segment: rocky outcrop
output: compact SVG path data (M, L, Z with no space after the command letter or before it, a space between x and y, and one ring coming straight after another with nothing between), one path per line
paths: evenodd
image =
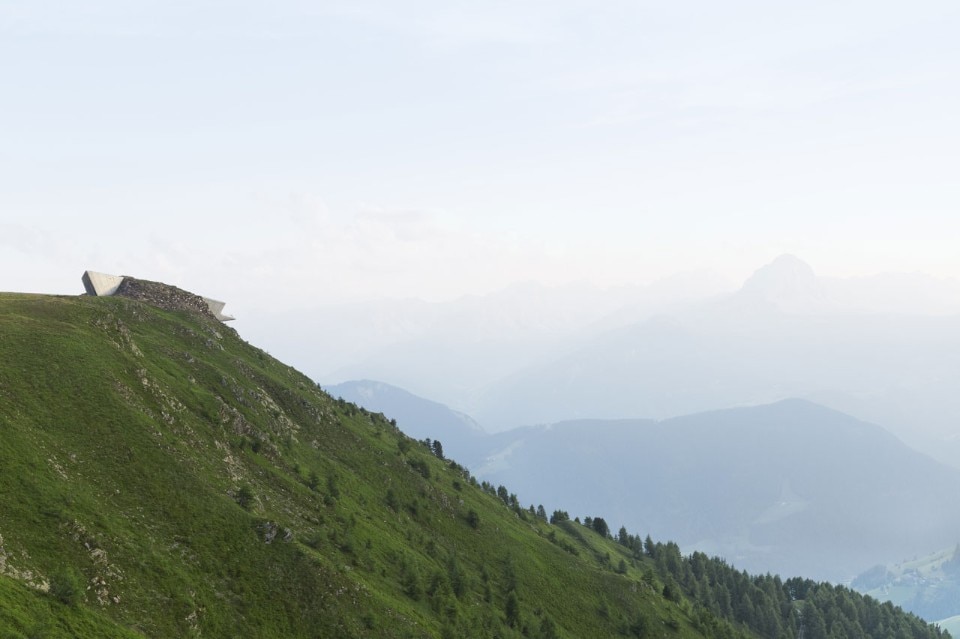
M216 319L204 298L200 296L167 284L125 276L114 295L140 301L168 311L189 311L212 319Z

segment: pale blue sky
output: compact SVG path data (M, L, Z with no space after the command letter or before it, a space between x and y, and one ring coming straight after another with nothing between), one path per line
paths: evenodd
M711 269L735 281L782 252L797 253L823 274L847 275L896 270L960 277L960 6L955 2L659 2L514 1L174 2L0 1L0 289L74 293L84 268L162 279L211 295L258 302L269 284L327 301L395 294L436 299L495 289L517 280L614 284L649 281L681 270Z

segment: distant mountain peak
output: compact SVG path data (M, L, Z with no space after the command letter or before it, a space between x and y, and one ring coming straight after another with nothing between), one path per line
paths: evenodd
M784 254L757 270L744 284L741 290L741 294L771 302L781 310L788 311L805 311L814 310L825 300L820 281L809 264L792 254Z
M767 291L789 287L807 286L816 283L817 277L810 265L792 254L783 254L768 264L755 271L753 275L747 279L743 286L743 290L754 290Z

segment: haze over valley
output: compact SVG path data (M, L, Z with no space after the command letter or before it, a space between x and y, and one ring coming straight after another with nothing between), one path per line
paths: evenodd
M908 444L950 465L960 465L960 404L954 391L960 381L960 281L917 275L888 274L856 279L821 278L800 258L785 255L764 266L733 292L707 294L673 280L662 286L608 291L519 287L498 295L419 307L421 312L407 312L413 305L384 302L361 313L356 307L322 308L288 317L282 336L272 339L276 352L287 353L324 384L367 378L386 382L447 405L473 417L488 431L581 418L666 418L715 409L769 403L788 398L804 398L883 426ZM329 342L311 339L311 333L340 334L340 330L356 339ZM322 322L303 320L323 316Z

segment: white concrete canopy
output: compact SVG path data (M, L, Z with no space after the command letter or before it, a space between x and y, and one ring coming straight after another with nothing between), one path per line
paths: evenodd
M114 294L122 282L124 277L101 273L87 270L83 273L82 280L83 284L88 295L101 296L110 296Z
M219 301L204 297L203 298L212 314L219 320L224 322L234 320L234 317L223 314L222 312L226 302Z

